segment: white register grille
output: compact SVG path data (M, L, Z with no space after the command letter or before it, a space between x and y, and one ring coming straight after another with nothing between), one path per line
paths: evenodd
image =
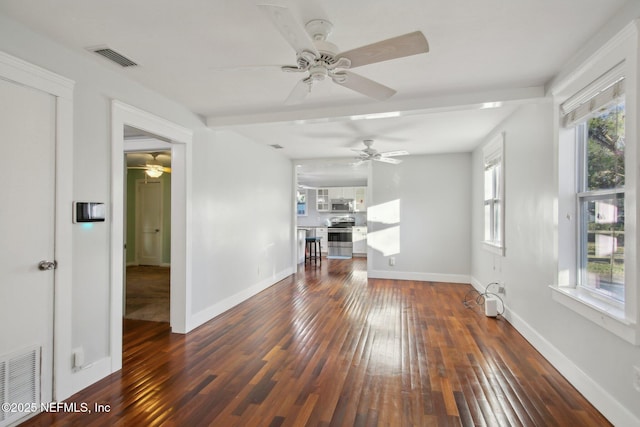
M40 346L9 355L0 356L0 402L4 410L0 410L0 427L4 427L16 421L25 416L34 413L33 409L40 406L40 361L41 355ZM24 408L30 408L25 411L19 411Z

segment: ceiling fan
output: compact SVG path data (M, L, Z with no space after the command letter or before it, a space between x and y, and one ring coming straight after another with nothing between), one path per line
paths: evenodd
M429 46L425 36L419 31L384 40L344 52L340 52L336 45L326 40L333 27L332 23L324 19L315 19L308 22L303 26L287 7L263 4L258 6L265 12L282 35L296 52L296 65L280 67L285 72L307 73L306 77L299 81L285 101L285 104L296 104L302 102L315 83L329 78L337 84L377 100L386 100L397 92L388 87L348 70L349 69L384 61L429 52Z
M171 173L171 168L163 166L157 159L157 156L164 153L157 152L153 153L147 153L151 155L152 159L148 160L144 165L134 166L127 167L130 169L136 169L145 170L146 175L152 178L157 178L161 176L164 172Z
M362 162L370 160L394 164L398 164L402 162L401 160L393 158L393 157L406 155L410 154L408 152L403 150L384 152L380 153L372 147L374 141L370 139L366 139L362 141L367 148L360 150L352 149L360 154L357 158Z

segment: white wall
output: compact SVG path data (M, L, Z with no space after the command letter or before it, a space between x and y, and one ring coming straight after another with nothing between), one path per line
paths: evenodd
M639 393L633 389L631 379L631 365L640 361L640 349L620 339L572 311L552 300L550 286L557 278L557 253L555 240L557 187L554 176L553 104L548 103L522 107L495 131L505 131L505 176L506 184L505 237L506 253L504 258L487 252L482 246L483 228L483 160L481 147L473 152L472 241L472 276L476 287L483 287L492 281L501 280L506 284L507 319L588 398L611 420L620 425L631 425L628 420L640 421Z
M293 165L291 161L276 152L273 148L257 144L231 131L209 131L206 140L195 143L193 149L193 215L194 243L193 247L194 269L192 303L195 325L220 313L248 297L294 272L291 264L293 235L292 223L294 214L293 195Z
M194 131L193 152L193 167L187 178L193 185L192 213L193 236L188 236L196 257L191 267L193 312L187 314L193 325L202 323L230 304L236 303L269 285L288 272L292 261L293 227L292 167L290 161L251 142L228 134L217 135L205 126L202 119L182 106L132 81L116 71L118 67L88 53L71 51L0 15L0 50L75 81L73 113L74 125L73 200L105 201L110 208L111 158L111 100L116 99ZM64 365L64 377L55 380L72 384L70 394L109 373L111 352L120 350L110 348L110 231L111 219L108 213L107 221L87 229L73 226L73 247L72 300L67 302L72 324L71 330L62 332L69 335L68 359L57 361ZM71 349L77 347L84 348L87 368L77 373L71 371ZM253 209L243 209L248 203L264 204L263 216L257 217ZM56 399L64 399L67 395L57 395ZM210 221L221 221L214 227Z
M392 165L374 162L372 167L370 183L371 195L368 205L369 276L373 277L469 283L471 260L470 242L471 226L469 217L471 194L471 157L469 153L403 157L400 165ZM389 266L389 258L395 258L395 266Z

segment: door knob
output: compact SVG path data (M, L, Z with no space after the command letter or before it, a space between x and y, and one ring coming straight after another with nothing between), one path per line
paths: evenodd
M47 261L43 260L38 263L38 269L42 271L44 271L53 270L57 268L57 261Z

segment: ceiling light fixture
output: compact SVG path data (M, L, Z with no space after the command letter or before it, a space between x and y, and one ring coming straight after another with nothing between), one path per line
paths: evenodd
M145 172L149 177L154 178L159 178L163 173L163 166L158 162L156 158L157 154L152 154L153 158L153 159L146 163L146 168Z

